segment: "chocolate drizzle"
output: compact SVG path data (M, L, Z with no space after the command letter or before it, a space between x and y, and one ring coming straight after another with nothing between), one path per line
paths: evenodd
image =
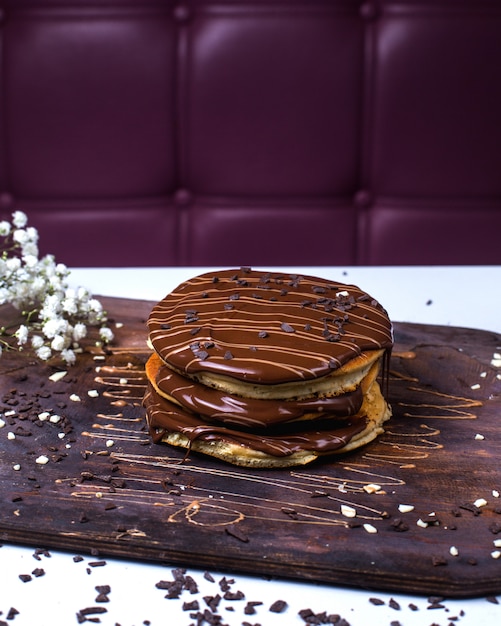
M150 433L154 442L160 442L166 433L181 433L189 440L190 446L197 439L208 441L225 441L263 452L274 457L285 457L301 450L311 450L321 453L333 452L343 447L357 434L363 431L367 423L365 416L355 416L342 421L326 420L322 423L323 428L314 428L305 432L296 432L297 427L276 428L272 435L262 431L245 431L205 422L198 416L189 413L158 395L150 383L143 401L147 410Z
M184 282L155 306L148 321L149 335L155 350L163 360L177 371L193 376L200 372L220 373L242 381L269 384L313 379L326 375L367 350L392 349L392 328L386 312L380 304L357 287L312 277L260 272L244 268L205 274Z
M356 414L362 405L363 395L360 386L354 391L337 396L322 398L317 397L301 400L261 400L240 397L222 392L185 378L165 366L160 366L156 375L155 383L159 390L187 409L206 418L224 423L243 427L264 428L298 419L308 414L309 418L322 419L328 417L346 418Z

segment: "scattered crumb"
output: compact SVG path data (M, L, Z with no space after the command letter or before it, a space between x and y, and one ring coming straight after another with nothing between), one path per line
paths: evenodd
M375 534L378 532L376 526L375 528L372 524L366 523L364 525L363 523L363 528L370 534Z
M59 381L66 376L67 372L68 371L59 371L54 373L48 377L50 381L54 382L58 382Z
M398 507L399 512L402 513L406 513L411 512L414 510L414 506L413 505L401 504Z
M341 505L341 512L343 516L350 518L354 518L356 515L356 509L350 506L346 505Z

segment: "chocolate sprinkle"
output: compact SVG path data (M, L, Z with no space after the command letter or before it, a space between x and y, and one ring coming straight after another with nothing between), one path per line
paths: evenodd
M287 603L283 600L277 600L269 607L269 611L275 613L280 613L284 611L287 607Z

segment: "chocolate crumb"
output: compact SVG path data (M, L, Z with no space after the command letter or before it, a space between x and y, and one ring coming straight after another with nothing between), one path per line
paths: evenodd
M499 602L496 596L487 596L486 599L489 602L493 604L499 604Z
M92 567L101 567L106 565L106 561L104 560L101 560L97 561L89 562L89 566Z
M211 572L206 571L203 576L205 577L203 578L210 582L215 582L215 581L214 577L209 573Z
M182 606L182 610L185 611L191 610L196 611L194 610L198 611L199 609L199 602L196 600L194 600L190 602L184 602Z
M280 613L284 611L287 607L287 603L283 600L277 600L269 607L269 611L275 613Z
M244 614L248 615L252 615L256 613L256 611L255 607L258 606L262 605L264 603L261 601L248 601L244 609Z
M214 612L216 611L219 605L221 600L221 596L218 594L214 595L216 596L204 596L203 598L208 607Z
M245 598L245 596L243 592L239 590L235 592L227 591L226 591L223 597L226 600L241 600Z
M108 595L107 595L103 593L100 593L96 596L95 601L95 602L100 603L105 603L110 601Z
M389 607L395 610L400 610L401 608L400 604L393 598L390 598L388 605Z
M20 574L19 577L21 581L26 583L32 580L32 576L28 574Z
M42 568L36 568L32 571L32 575L38 578L45 575L45 570Z
M239 528L235 527L231 526L233 527L225 527L225 532L229 535L245 543L246 543L250 540L249 539L246 534L242 532Z
M391 525L392 529L398 532L404 532L409 530L409 525L400 518L396 518L392 520Z
M19 615L19 611L15 608L13 607L11 607L8 612L6 618L8 620L12 620L14 619L16 615Z
M369 600L370 603L376 606L380 606L385 605L385 603L382 599L374 597L369 598Z

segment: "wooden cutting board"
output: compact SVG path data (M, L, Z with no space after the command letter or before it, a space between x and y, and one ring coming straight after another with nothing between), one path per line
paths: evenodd
M48 380L55 368L12 351L0 357L0 413L5 424L0 430L0 540L52 548L260 575L272 575L368 588L456 597L501 593L501 558L496 558L494 541L501 539L501 381L491 361L501 345L500 335L478 330L396 323L389 392L394 415L382 437L362 450L330 461L291 470L261 471L242 469L191 454L186 460L182 451L150 443L141 402L145 381L143 368L147 355L145 321L153 303L121 299L101 298L115 323L116 342L107 355L90 348L59 382ZM10 308L0 309L2 324L13 314ZM345 505L357 511L355 517L344 516ZM39 420L42 411L61 418ZM38 462L40 455L49 459L45 465ZM381 488L370 494L372 483Z

